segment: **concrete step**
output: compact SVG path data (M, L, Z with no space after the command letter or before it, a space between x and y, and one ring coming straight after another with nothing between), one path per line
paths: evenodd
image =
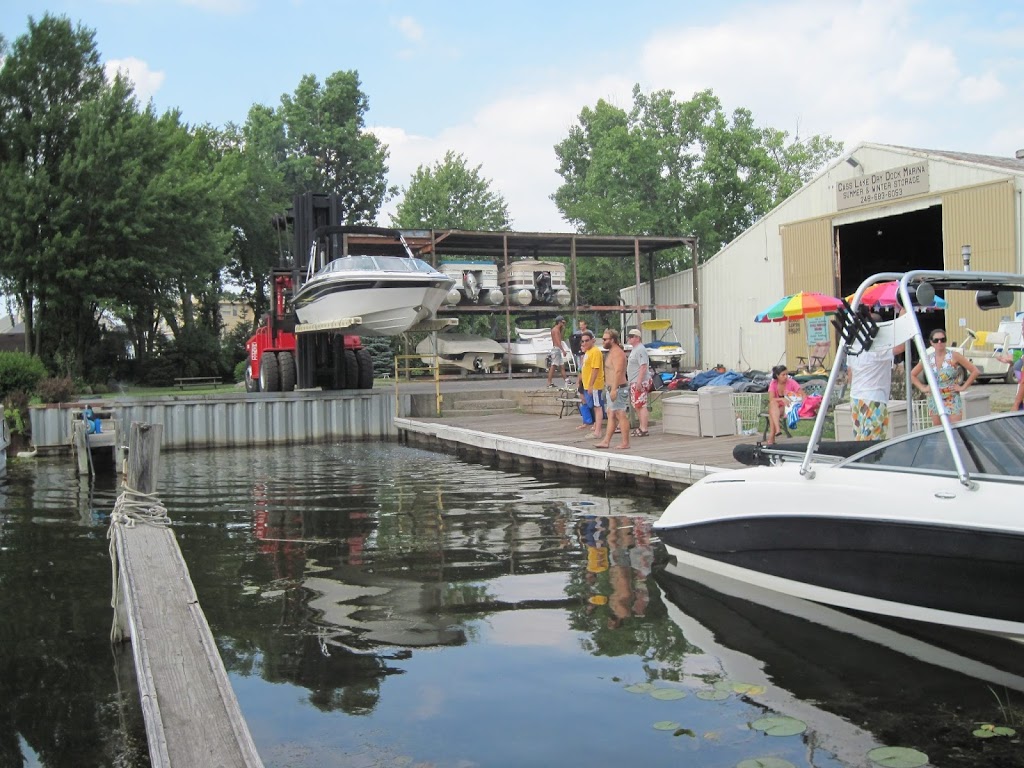
M446 397L443 408L445 413L452 416L478 415L517 411L519 407L517 401L502 399L491 399L457 400L451 403Z

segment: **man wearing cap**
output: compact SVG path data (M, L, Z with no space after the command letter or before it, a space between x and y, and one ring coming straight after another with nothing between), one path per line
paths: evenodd
M628 342L632 347L627 364L627 374L629 383L631 403L638 416L639 427L632 432L634 437L649 436L649 412L647 406L651 378L649 352L642 342L642 338L640 329L633 328L628 331Z
M551 354L551 362L548 370L547 381L548 387L556 387L552 380L556 366L560 369L562 379L567 382L562 347L564 326L566 322L564 317L560 315L555 318L555 323L551 330L551 338L553 348Z

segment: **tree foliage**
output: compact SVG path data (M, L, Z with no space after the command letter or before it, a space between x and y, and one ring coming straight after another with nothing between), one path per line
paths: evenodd
M422 165L417 168L391 220L393 227L411 229L426 228L501 231L512 229L507 204L501 194L491 189L491 181L480 175L481 166L469 168L465 156L448 151L442 161L437 161L433 167Z
M601 101L583 109L567 137L555 147L562 183L552 197L563 216L587 234L642 234L656 236L696 236L699 240L699 258L707 259L806 182L825 162L838 155L843 146L825 135L791 140L786 132L757 126L750 111L741 107L728 116L711 90L702 91L682 103L668 90L645 94L635 85L630 112ZM689 265L689 254L684 251L659 256L660 266L672 272Z

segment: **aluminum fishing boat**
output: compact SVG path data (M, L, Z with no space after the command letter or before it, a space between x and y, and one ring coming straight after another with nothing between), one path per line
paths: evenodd
M829 443L820 443L826 412L821 410L803 456L755 446L754 458L769 465L714 473L682 492L666 509L655 527L669 552L691 566L812 601L857 610L1024 638L1024 603L1019 596L1019 585L1024 579L1024 518L1019 509L1024 496L1024 412L989 415L952 424L943 412L940 425L859 447L847 457L828 455ZM822 401L829 401L852 341L855 350L912 341L921 359L927 350L916 311L896 319L888 338L874 338L870 316L858 310L861 295L872 283L898 278L904 306L931 303L921 298L939 289L977 291L979 306L1011 306L1015 293L1024 292L1024 276L1010 273L917 271L873 276L861 286L841 328L841 341ZM935 373L926 365L924 369L934 403L943 398Z
M431 319L454 285L454 280L413 255L401 233L396 230L375 230L375 234L391 234L404 250L404 255L347 255L331 258L331 249L325 246L326 238L333 234L343 234L351 231L350 227L321 227L316 231L309 259L306 279L296 292L293 299L296 315L300 323L345 329L354 334L370 336L393 336L403 333L419 323Z

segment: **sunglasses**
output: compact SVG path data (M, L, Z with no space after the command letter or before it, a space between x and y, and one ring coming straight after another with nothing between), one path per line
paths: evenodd
M946 337L934 337L931 339L932 343L945 343L946 341Z

